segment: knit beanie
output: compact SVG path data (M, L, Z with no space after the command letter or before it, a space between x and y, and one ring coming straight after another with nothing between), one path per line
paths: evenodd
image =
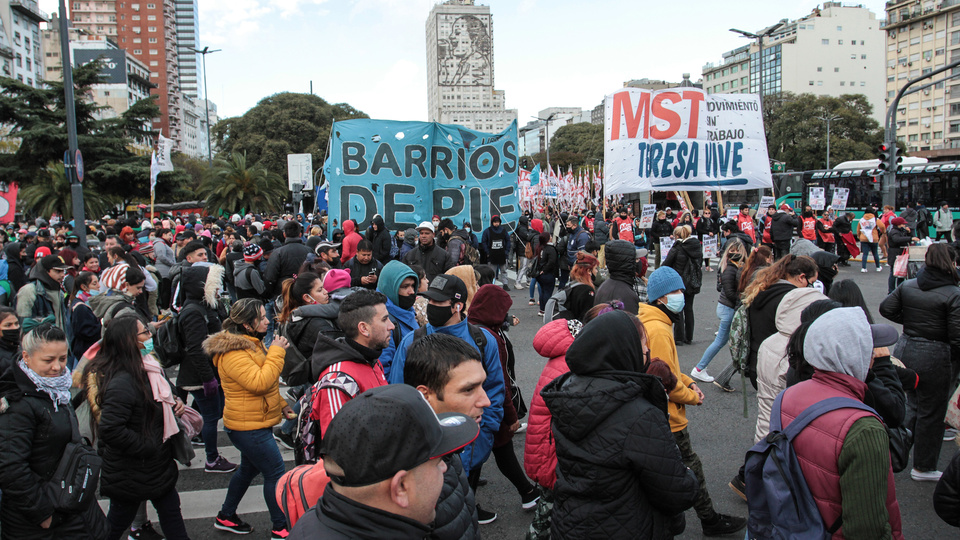
M263 255L263 251L261 247L256 244L252 243L243 248L243 257L245 262L250 263L254 262L260 259Z
M647 290L648 297L651 303L672 292L678 290L685 290L685 287L679 274L673 268L665 266L661 266L650 275L648 279Z
M324 278L323 287L329 293L345 287L349 287L351 283L351 276L348 271L340 269L333 269L328 271Z

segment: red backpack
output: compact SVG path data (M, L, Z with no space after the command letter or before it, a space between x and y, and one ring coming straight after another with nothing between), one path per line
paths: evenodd
M302 465L298 466L284 474L277 484L276 491L277 501L288 521L288 530L292 529L298 520L315 505L323 493L329 481L321 460L314 464Z

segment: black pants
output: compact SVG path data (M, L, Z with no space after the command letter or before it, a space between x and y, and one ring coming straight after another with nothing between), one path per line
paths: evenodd
M166 494L151 501L157 512L159 521L165 538L172 540L189 540L180 509L180 499L176 489L172 489ZM141 500L111 498L107 518L110 528L109 540L117 540L127 535L127 531L137 513Z
M939 241L942 237L943 238L949 241L951 240L951 232L949 231L937 231L936 234L935 241Z
M534 488L533 484L529 481L522 467L519 463L515 453L512 441L499 447L493 448L492 453L495 459L497 466L501 472L514 486L521 496L526 495L531 492Z
M782 257L789 254L790 248L790 239L786 240L782 240L774 241L774 256L777 261Z
M693 449L690 437L686 428L678 432L673 433L684 464L694 473L698 480L699 484L698 492L694 502L694 508L698 518L702 521L711 521L715 519L717 514L713 507L712 500L707 490L702 464L701 460Z
M951 362L949 346L944 343L901 336L894 353L909 368L917 372L919 380L916 390L907 391L907 407L905 425L914 431L914 450L913 467L920 471L933 471L937 469L944 431L944 420L954 374Z
M172 281L168 278L163 278L159 284L158 299L159 306L161 310L170 308L171 292Z
M684 308L680 315L680 319L674 326L675 341L687 342L688 343L692 341L694 331L695 319L693 306L695 294L683 291L685 303Z

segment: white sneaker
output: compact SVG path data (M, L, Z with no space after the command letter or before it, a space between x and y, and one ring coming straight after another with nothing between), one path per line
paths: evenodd
M942 441L951 441L955 440L959 430L952 428L946 428L943 437Z
M527 427L527 423L526 422L522 422L520 426L515 433L521 433L526 431Z
M881 272L883 269L883 267L881 266L876 268L876 272Z
M695 367L691 370L690 376L695 379L705 383L710 383L714 381L714 377L710 376L705 370L700 370Z
M942 475L941 471L928 471L922 472L912 468L910 475L914 481L924 481L935 482L939 481Z
M861 271L861 273L866 273L867 271L867 269L866 268L862 268Z

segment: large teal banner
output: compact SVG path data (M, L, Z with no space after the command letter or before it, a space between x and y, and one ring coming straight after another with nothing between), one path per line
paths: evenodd
M340 224L346 219L356 219L363 231L376 213L382 215L388 230L405 229L430 220L433 215L452 219L459 228L468 221L477 232L488 226L491 215L500 214L504 224L513 224L520 216L517 175L518 167L516 122L499 134L482 133L454 125L418 122L356 119L338 122L333 125L330 158L325 165L329 197L329 219Z

